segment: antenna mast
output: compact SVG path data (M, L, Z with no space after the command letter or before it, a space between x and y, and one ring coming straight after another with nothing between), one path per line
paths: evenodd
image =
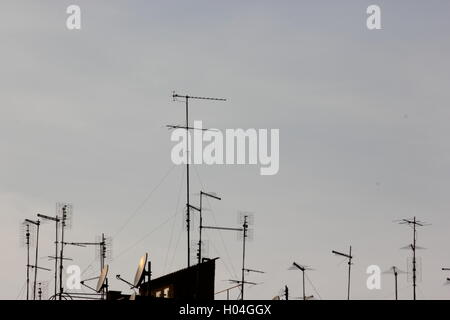
M353 258L352 253L352 248L350 245L349 254L347 254L339 252L333 250L332 253L338 255L345 257L348 259L348 281L347 300L350 300L350 288L351 272L351 268L352 262L351 262Z
M401 270L397 267L396 266L392 266L390 269L382 273L388 274L392 274L394 275L395 285L394 284L395 292L395 300L398 300L398 283L397 279L399 274L404 274L405 272Z
M413 252L412 266L413 276L413 300L417 300L416 299L417 273L416 275L417 268L416 263L417 265L416 254L416 250L418 247L416 246L417 234L417 226L425 226L430 225L426 223L418 220L417 221L415 215L413 219L403 219L398 221L399 224L406 224L412 226L413 230L413 243L411 244L411 248Z
M249 284L256 285L256 283L250 282L245 282L245 272L249 272L264 273L263 271L248 269L245 268L245 259L246 239L248 236L248 229L249 221L248 223L249 213L241 212L241 219L243 220L243 224L242 228L217 227L215 226L204 226L202 225L201 229L209 229L218 230L233 231L242 232L243 240L242 265L242 269L241 280L230 280L241 285L241 300L244 300L244 286L246 283Z
M188 135L189 129L196 129L189 127L189 99L201 100L222 101L226 101L226 99L218 98L183 95L176 94L174 90L172 95L174 102L178 98L185 99L185 125L184 129L186 130L186 148L185 152L186 158L186 168L187 172L186 177L187 181L186 186L186 198L187 196L186 203L186 217L187 239L187 266L190 267L190 196L190 177L189 164L190 160L189 151L189 139ZM178 126L177 126L179 128L183 128Z
M62 277L63 273L64 248L64 234L67 224L68 214L72 215L72 210L73 210L70 204L57 203L57 211L58 213L60 207L62 212L61 223L61 245L59 258L60 262L59 267L59 286L60 284L59 293L59 300L62 300L63 290L64 290L63 285Z
M25 223L27 224L27 229L26 233L27 241L27 252L28 250L27 257L28 262L27 267L27 300L29 297L28 287L29 281L29 267L34 268L35 273L34 271L33 293L33 300L36 300L36 296L37 274L37 270L39 269L47 271L51 270L46 268L40 267L38 265L38 261L39 239L39 231L40 225L41 223L39 219L35 221L29 219L25 219ZM35 260L35 264L30 266L29 261L29 255L30 235L29 224L32 224L36 226L36 241Z
M243 251L242 268L241 285L242 283L241 292L241 300L244 300L244 293L245 273L245 246L246 242L248 225L247 221L248 217L247 215L244 215L243 229Z
M26 227L26 237L27 255L27 277L26 281L27 283L27 287L26 300L29 300L29 288L30 274L29 269L30 271L30 226L27 222Z
M58 263L58 227L60 220L58 216L52 217L41 214L37 214L38 217L55 222L55 256L49 258L53 258L55 260L54 281L54 292L55 298L56 300L57 292L57 283Z
M302 273L303 292L303 300L307 300L307 299L305 291L305 271L308 270L312 271L313 269L307 266L301 265L295 262L293 262L292 266L290 269L298 269L303 272Z

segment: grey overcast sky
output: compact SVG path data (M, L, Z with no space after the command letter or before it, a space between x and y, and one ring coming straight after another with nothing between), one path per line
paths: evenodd
M417 293L420 299L448 299L450 288L443 285L447 275L439 269L450 264L449 235L450 145L449 108L450 90L450 3L445 1L114 1L34 1L2 0L0 4L0 215L0 299L24 298L26 250L19 245L19 222L40 213L53 215L56 201L67 201L74 204L73 228L66 233L69 241L91 241L102 232L113 237L110 288L130 293L126 286L116 281L115 274L132 279L140 255L149 251L155 277L185 267L186 247L182 221L185 198L184 167L173 166L169 154L173 144L165 125L183 122L183 104L171 101L172 89L185 94L227 97L226 103L191 102L191 119L202 120L205 126L220 128L280 128L280 172L274 176L259 176L259 167L250 165L194 166L191 172L193 193L201 188L218 192L224 201L207 203L206 223L235 227L238 209L255 212L254 238L248 247L248 267L267 271L264 275L251 275L248 279L262 284L247 289L246 299L272 299L284 285L289 285L293 296L301 296L301 274L287 269L294 260L317 269L308 274L307 293L327 299L346 299L346 265L330 251L346 251L352 244L355 258L352 274L352 299L393 299L393 276L382 276L382 290L368 290L366 268L374 263L384 271L394 264L405 270L409 251L398 249L412 242L412 230L391 221L414 216L433 224L420 230L418 237L423 270ZM225 280L238 277L241 261L241 244L234 234L208 232L210 258L220 256L216 272L216 290L230 286ZM67 248L67 255L90 276L95 276L99 269L93 248ZM51 269L52 265L45 257L53 252L53 225L42 225L40 264ZM66 27L66 8L73 3L81 7L82 30L70 32ZM369 31L366 27L366 8L373 3L381 6L382 30ZM412 296L411 284L403 276L399 280L399 298L408 299ZM52 281L52 274L41 272L40 279Z

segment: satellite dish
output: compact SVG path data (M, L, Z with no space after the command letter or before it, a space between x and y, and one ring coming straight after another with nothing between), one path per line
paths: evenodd
M276 296L271 299L273 300L280 300L280 296Z
M109 267L107 264L102 270L100 275L98 281L96 288L96 291L99 293L102 289L108 273Z
M145 272L145 267L147 263L148 255L148 253L145 253L141 258L138 265L138 269L137 269L133 284L135 288L136 287L139 287L144 277Z

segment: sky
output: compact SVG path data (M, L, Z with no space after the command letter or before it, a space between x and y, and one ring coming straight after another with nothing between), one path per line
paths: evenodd
M223 200L206 202L205 224L236 227L239 210L254 212L254 236L247 249L247 268L265 270L265 274L250 274L247 279L259 284L246 289L246 299L272 299L287 284L293 297L301 296L301 273L288 270L293 261L312 266L306 286L307 294L324 299L346 299L347 265L330 251L347 251L351 244L353 255L351 298L356 299L393 299L393 275L382 275L380 291L367 289L367 266L378 265L383 272L394 264L405 271L410 251L399 249L412 242L412 229L392 221L415 216L432 225L420 228L418 235L422 272L417 294L419 299L447 299L450 294L442 267L450 267L450 252L448 248L450 171L449 113L450 55L450 3L446 1L188 1L33 1L3 0L0 4L0 150L0 234L0 299L24 299L26 249L20 245L20 225L24 218L35 219L37 213L54 215L56 202L71 202L74 208L72 228L65 233L68 241L94 241L102 232L113 238L110 289L131 293L126 285L115 280L115 274L132 280L140 257L148 251L155 277L186 267L186 234L184 230L185 168L172 165L170 133L164 125L184 123L184 104L172 100L172 90L182 94L228 98L226 102L191 101L189 118L218 129L249 128L280 129L280 171L274 176L261 176L256 165L194 165L191 169L192 204L197 204L199 189L217 192ZM209 231L207 257L219 257L216 270L216 292L231 286L226 280L239 278L241 263L241 243L234 233ZM100 265L93 248L67 247L66 253L88 278L98 274ZM53 224L42 224L39 264L52 269L46 257L53 253ZM81 30L66 29L67 7L73 3L81 7ZM382 30L368 30L366 8L372 4L380 5ZM412 286L402 274L399 278L399 298L411 299ZM41 271L38 278L49 283L48 295L52 295L52 272ZM194 217L194 230L199 221Z

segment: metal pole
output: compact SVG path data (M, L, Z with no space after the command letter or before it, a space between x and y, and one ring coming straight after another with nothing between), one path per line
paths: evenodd
M394 267L395 284L395 300L398 300L398 293L397 278L398 272L397 274L396 267Z
M56 217L55 224L56 222L55 233L55 263L54 282L54 295L56 301L57 291L57 279L58 261L58 227L59 221L57 215Z
M104 267L105 253L106 249L105 248L106 246L105 241L105 237L103 232L102 235L100 247L100 272L102 272Z
M247 234L247 226L248 228L247 221L247 216L244 216L243 233L243 252L242 269L242 273L241 282L242 280L241 287L241 300L244 300L244 291L245 273L245 241Z
M60 254L59 277L60 292L59 293L59 300L62 300L63 286L62 276L63 272L63 263L64 243L64 233L66 217L66 206L65 204L62 208L62 221L61 240L61 247Z
M186 96L185 100L186 102L186 158L187 180L187 215L186 219L187 225L187 266L190 267L190 201L189 180L189 134L188 130L189 125L188 110L188 104L189 96Z
M189 178L190 180L189 161L189 135L188 130L196 128L189 128L189 99L209 100L220 101L226 101L226 99L215 98L207 97L191 96L185 95L186 96L175 94L177 93L173 92L172 98L185 98L185 113L186 123L185 127L186 131L186 163L187 175L186 173L187 184L186 186L187 192L186 196L187 200L186 207L187 205L187 215L186 220L187 224L186 229L187 227L187 250L188 248L187 263L188 267L190 267L190 193L189 191L190 187Z
M199 242L198 260L198 264L202 263L201 262L201 258L202 242L202 197L203 193L204 192L200 191L200 209L199 213L200 217L199 226Z
M287 284L285 287L285 296L286 300L289 300L289 290Z
M414 217L413 232L413 300L416 300L416 217Z
M36 285L37 277L38 261L38 257L39 239L39 232L40 222L38 219L36 224L37 228L36 241L35 262L34 268L35 268L34 280L33 289L33 300L36 300Z
M350 300L350 287L351 271L351 267L352 253L351 251L352 247L350 246L349 256L348 267L349 265L348 272L348 295L347 300Z
M305 287L305 270L302 270L303 284L303 300L306 300Z
M28 223L26 226L27 230L26 231L27 257L27 281L26 279L27 285L27 290L26 299L29 300L29 291L30 273L29 271L30 267L30 227Z

